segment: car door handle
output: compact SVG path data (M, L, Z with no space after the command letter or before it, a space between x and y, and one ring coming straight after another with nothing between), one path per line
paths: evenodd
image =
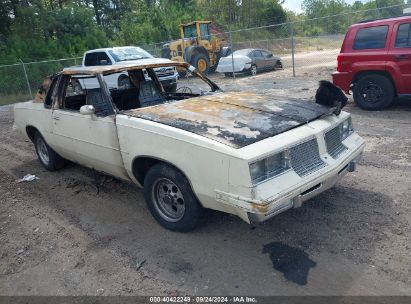
M396 55L393 57L397 60L408 60L409 58L409 56L405 54L399 54L401 55Z
M60 117L54 116L53 119L56 120L60 120Z

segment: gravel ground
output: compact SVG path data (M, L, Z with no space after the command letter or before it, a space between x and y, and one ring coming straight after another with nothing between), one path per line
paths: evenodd
M347 175L338 185L306 203L300 208L287 211L264 223L253 227L230 215L209 211L200 229L188 234L172 233L161 228L150 215L145 205L142 192L133 185L103 176L101 191L97 195L90 170L71 164L58 172L46 172L36 159L33 144L20 138L13 129L13 108L9 106L0 107L0 288L0 295L233 295L411 295L410 217L411 186L411 102L402 101L385 112L364 112L351 103L345 109L352 114L355 126L367 144L363 158L356 172ZM291 78L290 69L248 77L237 77L235 81L216 75L212 76L227 90L273 91L280 95L304 98L313 98L318 79L328 79L333 67L320 68L315 64L299 72L299 77ZM39 179L29 183L15 183L27 173L35 174ZM285 267L279 267L278 258L286 259Z

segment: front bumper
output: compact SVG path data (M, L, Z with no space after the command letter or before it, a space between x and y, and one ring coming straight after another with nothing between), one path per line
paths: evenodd
M278 205L274 208L265 213L253 213L249 212L248 217L250 221L256 223L263 222L282 212L292 208L296 208L301 207L304 202L331 188L345 176L349 172L354 172L356 168L356 165L361 158L361 154L355 158L344 165L342 167L338 172L326 177L323 177L316 180L309 185L296 190L296 193L290 198L286 198ZM310 185L315 184L312 186Z
M361 138L357 137L360 141L358 146L351 150L336 163L331 167L327 166L329 169L317 174L313 174L311 178L306 178L300 182L280 193L270 196L263 200L256 200L218 191L216 191L216 198L219 202L230 205L236 209L235 213L248 222L262 222L267 220L280 213L292 208L300 207L304 202L332 187L348 173L354 171L359 160L360 160L365 144ZM269 182L271 189L277 188L275 179ZM270 193L272 191L267 189Z
M349 94L350 86L351 86L352 78L351 73L347 72L335 72L332 74L333 84L335 85L342 89L345 93Z

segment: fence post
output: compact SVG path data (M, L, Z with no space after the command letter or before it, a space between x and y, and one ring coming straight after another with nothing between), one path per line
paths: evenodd
M231 54L232 68L232 73L233 81L235 80L234 65L234 61L233 52L234 52L232 40L232 34L230 29L229 33L230 41Z
M290 22L291 32L291 40L292 56L292 63L293 73L293 77L296 77L295 70L295 48L294 35L294 31L293 22Z
M25 66L24 62L20 59L19 60L22 64L23 69L25 76L29 93L32 99L33 99L33 97L29 81Z

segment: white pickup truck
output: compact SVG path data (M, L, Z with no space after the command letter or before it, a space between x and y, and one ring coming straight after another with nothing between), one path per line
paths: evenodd
M60 73L46 80L34 100L15 105L15 122L20 132L33 141L40 162L48 170L62 169L65 159L134 183L144 188L144 195L150 212L161 225L171 230L188 231L196 226L205 207L237 215L248 223L264 221L285 210L301 206L303 202L331 187L349 171L353 171L364 147L364 141L353 129L350 115L345 112L335 115L333 109L311 102L265 94L242 92L224 92L212 81L187 64L164 59L150 58L131 63L107 66L66 68ZM178 81L179 86L174 94L165 92L154 70L173 65L194 75ZM109 89L104 76L118 72L127 73L132 80L137 79L136 75L146 73L150 79L140 78L140 83L133 81L133 87L125 89ZM99 82L99 87L79 92L73 88L73 81L84 75Z
M84 53L82 63L82 67L113 65L120 65L124 63L132 63L134 62L138 64L138 61L142 59L155 58L149 53L140 47L132 46L125 46L123 47L117 47L96 49L90 50ZM162 84L162 85L167 92L175 92L177 85L178 74L175 67L170 66L155 69L155 71ZM117 88L121 87L125 88L130 87L130 81L127 72L119 72L103 76L109 88ZM87 89L99 87L99 85L96 79L79 79L78 83L83 89Z

